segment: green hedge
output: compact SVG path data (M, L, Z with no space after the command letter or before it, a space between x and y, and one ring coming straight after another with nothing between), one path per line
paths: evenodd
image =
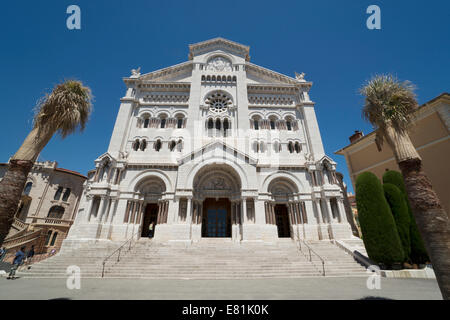
M389 183L394 185L398 187L403 194L406 202L410 219L410 224L409 228L410 234L411 251L410 256L411 262L416 263L424 263L430 260L429 259L425 246L418 229L414 216L412 212L404 183L402 174L397 171L391 170L384 173L383 178L383 183Z
M410 255L411 251L410 230L410 218L408 210L408 207L403 194L398 187L394 185L389 183L383 184L384 194L387 201L390 207L395 220L397 229L402 245L405 256L405 260L409 260Z
M405 256L399 236L394 218L392 214L388 203L385 198L383 188L378 178L373 174L369 172L364 172L357 177L356 182L356 200L361 230L363 234L363 239L369 258L378 263L382 263L388 265L395 263L400 263L404 261Z

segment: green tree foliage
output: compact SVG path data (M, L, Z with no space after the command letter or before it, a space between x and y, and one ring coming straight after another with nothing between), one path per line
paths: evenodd
M394 185L398 187L404 196L407 206L410 219L410 224L409 228L410 232L410 237L411 249L410 258L413 263L424 263L430 260L429 259L424 243L420 234L414 217L410 206L409 201L404 183L402 174L399 171L390 170L385 172L383 176L383 183L389 183Z
M390 207L395 220L397 229L402 245L405 255L405 259L408 260L411 252L410 229L410 218L406 201L404 195L397 186L389 183L383 184L384 194L387 201Z
M399 236L394 218L392 214L388 203L385 198L383 188L378 178L372 172L364 172L357 177L356 184L356 199L359 219L364 242L369 258L378 263L382 263L388 265L395 263L400 263L404 261L405 256Z

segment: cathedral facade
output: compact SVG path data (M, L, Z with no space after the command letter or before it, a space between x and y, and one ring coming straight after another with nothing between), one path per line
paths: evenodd
M282 237L310 240L351 238L352 233L343 207L343 195L335 175L336 163L325 154L314 107L308 93L312 85L302 73L290 77L251 63L249 55L249 47L221 38L189 45L189 57L187 62L141 75L140 69L132 70L132 75L124 79L127 91L121 102L108 150L95 161L96 166L85 185L81 203L74 223L65 242L69 246L81 242L102 240L123 241L132 238L152 238L156 241L193 243L205 237L229 238L233 241L262 241L273 242Z

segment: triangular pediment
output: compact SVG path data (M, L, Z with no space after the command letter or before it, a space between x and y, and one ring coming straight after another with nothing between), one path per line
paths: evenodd
M241 160L252 165L256 166L257 160L245 153L235 148L230 146L222 141L216 141L205 145L190 153L178 159L178 164L181 165L191 161L197 160L202 157L210 158L211 157L226 157L228 160L233 158Z
M192 60L195 55L203 54L204 53L218 50L222 50L245 58L248 62L250 60L249 53L250 47L238 43L224 38L220 37L204 41L189 45L189 59Z
M306 86L311 87L312 83L300 78L299 79L285 75L269 69L247 62L246 65L247 81L249 85L257 85L259 84L264 85L268 85L273 84L275 85L280 84L296 86Z
M182 83L191 81L192 71L193 66L192 62L188 61L189 62L184 62L176 65L164 68L148 73L133 77L136 79L147 82L178 82Z

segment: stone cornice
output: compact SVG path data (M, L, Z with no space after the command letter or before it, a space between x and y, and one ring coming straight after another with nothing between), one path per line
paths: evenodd
M192 61L188 61L179 64L161 69L145 74L134 77L128 77L122 78L126 84L131 84L140 83L146 80L155 80L167 77L168 76L173 76L182 72L187 71L192 71L193 67Z
M283 83L289 84L293 85L297 87L305 87L309 89L312 85L313 84L312 82L304 81L300 81L293 78L266 68L247 62L246 65L246 71L254 72L257 74L269 79L277 80Z
M219 37L212 39L208 40L189 45L189 60L192 60L194 55L205 52L213 47L223 46L245 57L248 62L250 59L249 53L250 47Z

